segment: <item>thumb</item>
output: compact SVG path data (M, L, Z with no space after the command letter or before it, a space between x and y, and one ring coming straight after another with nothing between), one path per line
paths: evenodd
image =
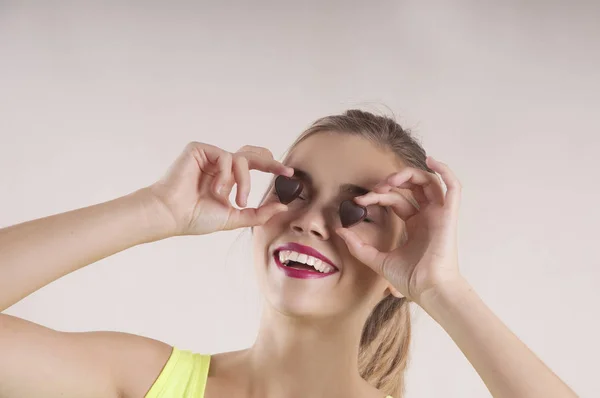
M349 249L350 253L360 261L374 270L374 271L383 276L383 268L384 260L387 254L379 251L374 247L361 241L357 234L346 228L339 228L335 230L344 240Z
M239 210L234 208L230 217L230 221L225 229L225 230L238 229L238 228L251 227L264 224L272 217L276 214L287 210L288 206L284 204L273 202L257 208L246 208Z

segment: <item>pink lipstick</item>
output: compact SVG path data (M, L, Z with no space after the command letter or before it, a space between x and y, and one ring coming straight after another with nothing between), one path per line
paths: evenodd
M289 277L304 279L311 279L327 277L337 272L338 268L329 259L313 248L296 243L291 242L277 248L273 254L276 265ZM330 272L324 273L314 269L298 269L287 266L281 263L279 259L279 252L283 250L290 250L309 255L319 259L324 262L332 266L333 270Z

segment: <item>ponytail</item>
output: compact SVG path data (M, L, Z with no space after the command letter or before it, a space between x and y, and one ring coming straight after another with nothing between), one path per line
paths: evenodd
M359 352L358 365L361 376L372 385L387 394L391 395L395 398L402 398L404 391L404 372L407 365L409 348L411 337L411 327L409 303L405 298L397 298L390 294L377 305L367 320L362 333Z

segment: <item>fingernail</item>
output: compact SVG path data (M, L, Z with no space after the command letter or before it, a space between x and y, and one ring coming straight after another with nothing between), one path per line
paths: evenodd
M219 194L221 193L221 190L223 187L222 183L221 185L218 185L215 190L216 193Z

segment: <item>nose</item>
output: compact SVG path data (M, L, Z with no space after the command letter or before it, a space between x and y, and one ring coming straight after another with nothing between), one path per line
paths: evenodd
M324 240L329 239L329 233L326 225L326 221L323 213L314 208L313 208L304 212L296 218L290 223L290 227L295 234L309 234L319 239Z

